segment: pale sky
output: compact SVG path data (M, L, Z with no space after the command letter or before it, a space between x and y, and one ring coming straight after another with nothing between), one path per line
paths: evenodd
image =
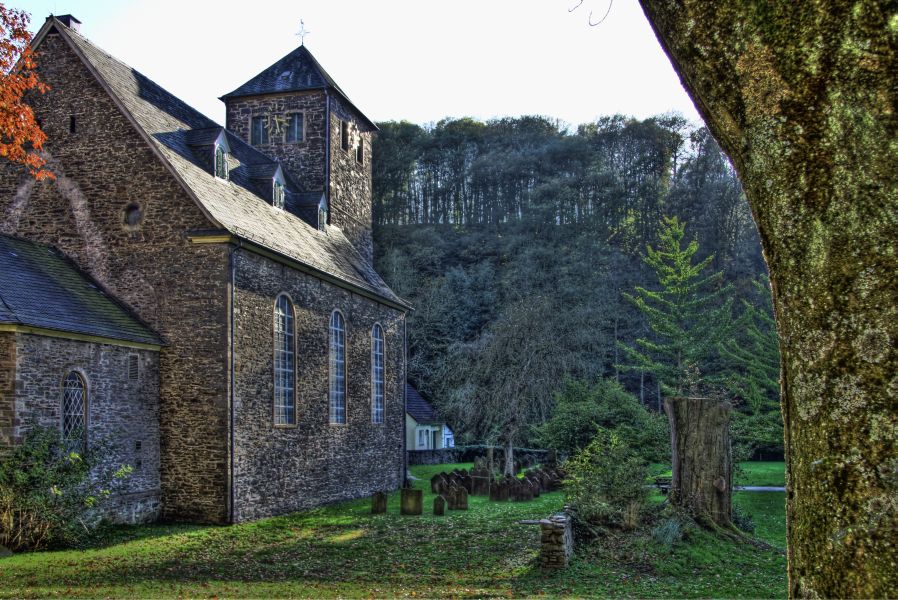
M488 118L537 114L553 117L574 125L617 113L643 118L675 110L696 123L701 121L635 0L615 0L605 21L593 28L588 22L590 12L595 23L608 11L609 0L587 0L570 12L579 0L222 0L123 0L112 2L93 0L7 0L5 5L30 11L35 32L49 14L72 14L83 22L80 33L219 123L224 123L224 105L216 98L231 91L299 45L300 18L305 21L307 47L353 101L373 121L405 119L422 125L446 117Z

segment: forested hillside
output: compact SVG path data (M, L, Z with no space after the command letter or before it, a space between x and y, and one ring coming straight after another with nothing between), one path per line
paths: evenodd
M566 377L591 382L612 377L652 409L660 407L661 383L656 370L636 362L627 348L660 342L650 314L632 300L636 286L655 292L662 286L654 270L643 261L646 249L659 243L665 215L685 223L685 241L697 241L696 263L710 257L703 274L718 307L731 302L723 328L726 337L691 368L702 382L701 393L718 393L734 401L744 413L736 429L751 429L757 446L768 452L781 446L776 365L778 356L758 235L735 172L706 129L692 130L680 117L665 115L641 121L615 115L568 131L556 121L541 117L508 118L486 122L449 118L427 128L403 122L384 122L374 147L375 240L378 269L397 292L415 305L408 329L410 379L450 418L462 440L533 442L535 426L547 420Z

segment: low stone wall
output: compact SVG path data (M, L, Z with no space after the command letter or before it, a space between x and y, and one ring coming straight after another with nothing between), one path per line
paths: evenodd
M458 454L454 448L443 448L445 449L425 450L408 450L408 465L427 465L446 464L459 462L458 458Z
M540 540L541 544L539 561L541 569L552 570L560 569L567 566L573 554L573 538L571 518L567 515L562 513L539 521L540 529Z

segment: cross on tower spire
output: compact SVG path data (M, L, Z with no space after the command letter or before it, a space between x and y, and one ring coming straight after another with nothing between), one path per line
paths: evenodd
M312 32L306 30L304 24L304 20L301 19L300 23L301 23L300 29L299 30L295 35L299 36L301 41L301 45L304 45L304 37Z

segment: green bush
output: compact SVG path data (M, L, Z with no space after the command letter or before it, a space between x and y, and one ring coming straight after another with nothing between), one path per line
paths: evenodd
M572 455L586 447L599 430L613 431L623 443L633 449L647 461L668 461L670 457L668 425L666 417L651 412L641 405L635 396L625 391L616 381L608 379L602 380L591 386L587 382L567 379L562 390L555 394L555 407L552 417L538 429L538 440L543 447L553 448L564 454Z
M599 429L589 444L565 463L567 476L564 486L567 501L578 518L591 525L631 528L635 526L639 515L647 504L648 492L645 486L647 464L641 456L626 445L616 432Z
M14 551L38 550L43 548L75 545L92 530L99 520L99 506L110 494L113 486L131 473L131 466L110 467L104 459L110 448L104 443L92 444L91 449L81 453L68 451L58 430L33 425L23 441L0 459L0 544Z

